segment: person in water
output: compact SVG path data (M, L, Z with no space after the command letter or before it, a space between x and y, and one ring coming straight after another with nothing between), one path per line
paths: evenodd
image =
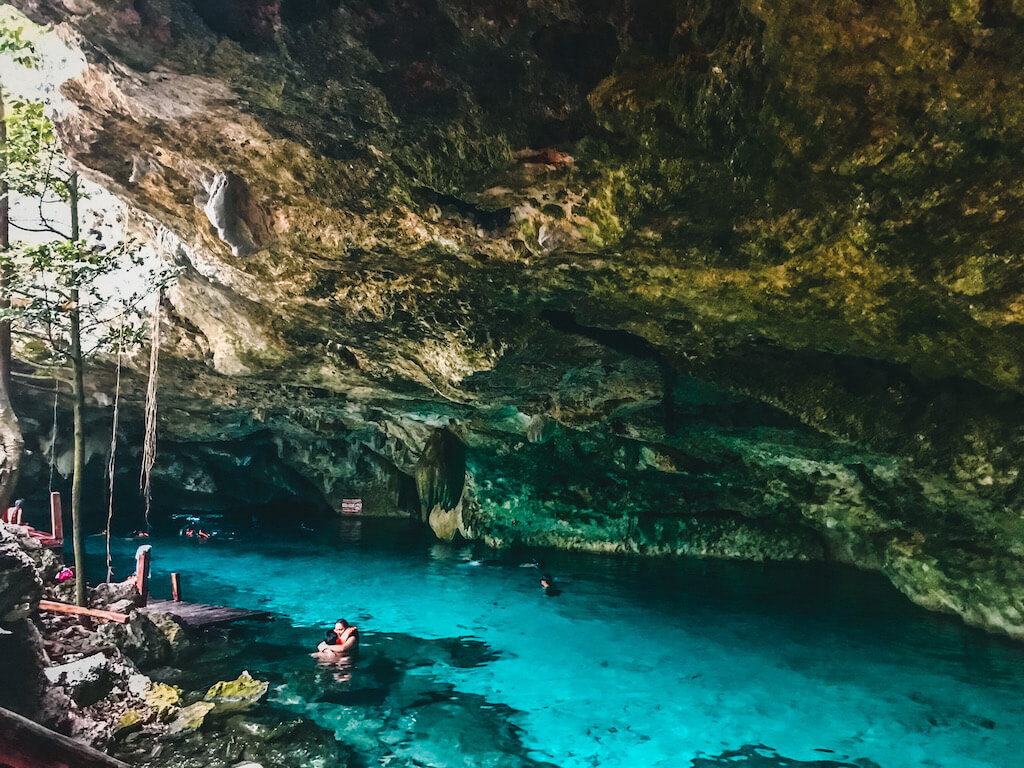
M547 596L556 596L561 593L561 590L556 586L554 577L549 574L544 574L541 579L540 585Z
M358 628L349 624L346 619L339 619L335 624L334 629L326 634L324 640L318 646L317 651L319 655L326 657L330 656L337 657L352 657L358 653L359 643L359 637Z

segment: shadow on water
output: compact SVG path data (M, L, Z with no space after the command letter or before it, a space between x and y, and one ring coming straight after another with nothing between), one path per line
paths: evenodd
M711 757L700 757L693 759L690 768L880 768L872 760L860 759L850 762L839 762L832 760L808 761L793 760L780 756L772 749L763 745L748 745L739 749L730 751Z

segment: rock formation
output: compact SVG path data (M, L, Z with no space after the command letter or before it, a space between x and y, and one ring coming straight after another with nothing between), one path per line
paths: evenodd
M339 510L343 497L363 496L367 514L417 514L416 464L431 435L454 419L467 452L458 526L466 536L594 549L768 558L829 558L880 570L916 602L1024 637L1024 533L1020 471L1024 417L1024 272L1017 254L1024 224L1019 168L1024 108L1017 5L1004 1L931 3L567 0L221 0L15 0L34 20L55 23L86 55L90 67L63 90L77 108L62 116L59 132L78 165L138 211L138 227L183 273L168 295L160 481L200 506L213 503L277 504L283 492Z

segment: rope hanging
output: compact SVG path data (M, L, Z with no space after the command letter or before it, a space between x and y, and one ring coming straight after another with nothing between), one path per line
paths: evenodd
M113 409L111 445L106 470L108 482L108 507L105 533L107 574L106 581L110 583L113 576L111 549L111 527L114 504L114 481L116 464L117 432L119 417L119 398L121 382L123 338L123 326L119 331L117 355L117 369Z
M145 512L146 530L150 532L151 484L151 474L155 461L157 449L157 392L160 337L160 309L162 292L158 290L152 319L151 332L151 353L145 411L145 431L140 482L140 487L145 499Z
M54 382L54 397L52 422L51 441L49 463L49 491L52 495L53 489L54 472L56 461L57 424L58 412L59 388L59 383L56 379Z

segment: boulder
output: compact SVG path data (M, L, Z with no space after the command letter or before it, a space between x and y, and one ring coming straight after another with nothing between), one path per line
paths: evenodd
M167 719L173 711L181 705L182 690L178 687L156 682L150 682L146 688L143 695L146 705L156 710L160 719Z
M134 709L129 709L122 714L115 725L112 734L115 739L123 738L129 734L141 729L145 722L145 715L139 711Z
M201 701L193 704L180 710L177 717L171 724L168 731L169 734L178 734L187 731L194 731L199 729L203 724L208 714L213 710L215 705L209 702Z
M168 613L153 612L148 614L150 619L167 640L173 659L177 660L185 657L195 650L192 643L187 630L182 624L178 618Z
M109 661L103 653L97 653L72 662L50 667L43 670L46 678L51 684L63 687L71 698L81 707L90 706L105 697L113 687L115 680Z
M204 697L204 701L213 704L218 715L239 712L248 710L265 696L269 688L269 682L255 680L248 671L243 671L236 680L219 682L210 688Z
M171 646L166 636L146 614L137 611L130 614L127 622L123 624L107 623L101 626L89 644L95 647L106 645L114 645L135 663L143 667L159 666L170 660L172 656Z
M103 609L113 610L113 605L128 600L133 606L139 596L134 579L122 582L100 583L91 590L90 600L93 607Z
M36 610L42 591L43 584L32 557L27 553L19 538L13 531L11 526L0 524L0 622L11 622L28 617Z

